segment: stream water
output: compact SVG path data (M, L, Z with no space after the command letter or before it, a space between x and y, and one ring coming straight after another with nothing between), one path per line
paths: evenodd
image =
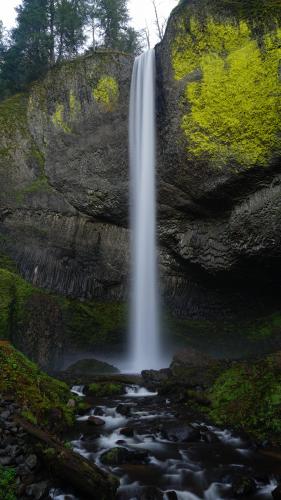
M74 450L100 467L116 475L121 480L116 500L198 500L202 499L213 500L238 498L257 499L272 499L271 493L277 485L274 475L276 463L260 454L245 438L235 435L228 430L222 429L197 421L190 423L180 420L170 402L138 386L128 386L125 395L112 399L103 399L85 415L77 417L77 434L72 442ZM105 451L116 447L125 448L132 452L146 451L147 455L142 459L109 467L102 465L101 456ZM247 478L251 485L249 493L238 497L233 491L233 484L240 484L243 478ZM97 414L105 423L101 428L91 427L87 421L89 417ZM56 500L71 499L78 498L71 495L66 497L62 491L53 490L51 496ZM83 388L74 388L74 392L82 392Z

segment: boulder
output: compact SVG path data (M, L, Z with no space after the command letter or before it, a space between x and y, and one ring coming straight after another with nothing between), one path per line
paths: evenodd
M87 419L87 423L88 425L97 426L97 427L105 425L105 421L99 417L91 416Z
M125 427L119 430L120 434L126 437L134 437L134 429L130 427Z
M146 463L149 455L146 450L129 450L123 447L117 447L109 450L105 452L101 455L101 462L105 465L112 466L116 466L126 464L137 464Z
M276 487L272 492L272 496L274 500L281 500L281 487L280 485Z
M119 370L115 367L105 362L100 361L95 359L82 359L67 368L64 372L65 375L69 377L85 377L88 379L89 377L104 374L114 374L119 373Z
M257 489L256 484L253 478L246 476L240 475L242 476L237 476L233 482L232 485L231 491L234 498L244 498L254 493L255 493L256 489Z

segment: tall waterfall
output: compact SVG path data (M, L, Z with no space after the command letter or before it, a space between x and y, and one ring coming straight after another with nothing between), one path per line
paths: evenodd
M156 200L155 177L156 150L155 113L155 53L153 49L136 58L133 70L131 87L129 132L130 152L131 184L131 217L132 239L132 293L131 316L131 357L134 371L139 372L144 369L158 368L160 362L159 339L158 302L158 281L156 247Z

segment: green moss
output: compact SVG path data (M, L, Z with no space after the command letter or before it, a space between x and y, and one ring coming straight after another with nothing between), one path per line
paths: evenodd
M21 414L24 418L30 422L31 424L36 425L38 424L37 418L35 417L31 411L30 411L24 410L26 411L22 411Z
M49 415L51 410L55 408L61 412L62 417L58 424L61 428L74 422L74 414L72 409L67 406L67 403L72 396L66 384L50 377L41 371L35 364L28 360L25 356L14 349L11 345L0 342L0 370L1 374L0 385L0 393L4 394L12 394L20 406L24 409L22 415L28 419L31 423L38 423L45 426L49 426Z
M64 105L62 104L57 104L56 109L53 115L52 116L52 121L54 125L58 128L62 130L66 133L71 133L71 129L68 125L65 120L65 112Z
M44 454L47 458L51 459L55 457L56 455L56 450L53 448L47 448L44 450Z
M23 279L11 272L5 269L0 269L0 338L9 338L12 332L11 331L15 323L19 324L23 321L24 315L24 306L27 299L31 296L35 289Z
M248 167L255 165L266 165L274 155L281 152L280 132L281 128L281 109L279 69L279 63L281 55L281 30L277 29L272 33L263 35L262 45L255 39L248 24L244 20L239 23L230 20L222 22L210 17L203 23L193 16L187 32L183 19L178 23L176 36L172 50L173 67L176 81L187 77L188 81L186 88L184 105L190 109L182 118L182 128L187 141L187 152L188 156L203 160L207 159L217 167L222 167L226 164L241 165ZM201 75L201 79L192 82L194 70Z
M0 269L4 269L14 273L17 273L17 268L16 264L10 257L5 254L0 252Z
M112 349L122 341L122 335L126 331L127 309L123 303L102 303L94 301L81 302L69 299L61 299L64 321L66 330L66 334L71 344L81 348L87 346L88 348L109 346Z
M262 438L269 434L279 441L281 440L281 376L280 367L270 359L248 366L245 364L239 364L224 372L216 381L209 394L212 404L210 415L216 423L229 425L242 428L248 432Z
M108 76L103 76L99 81L97 85L93 90L93 96L98 103L103 105L107 111L113 111L118 101L119 97L119 88L117 80L115 78Z
M6 100L0 102L0 126L1 136L5 136L8 138L14 137L15 131L17 128L21 133L26 134L27 132L27 110L28 100L26 94L17 94ZM3 148L6 149L6 153L8 148Z
M124 392L124 388L122 384L114 383L94 383L89 385L89 389L88 391L91 396L100 397L107 397L119 395L123 393Z
M16 500L16 489L17 491L16 482L16 472L14 468L6 467L4 467L0 465L0 500Z

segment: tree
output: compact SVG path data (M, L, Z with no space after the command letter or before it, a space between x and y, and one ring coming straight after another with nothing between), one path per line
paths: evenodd
M82 0L61 0L57 2L54 19L55 29L55 35L57 46L57 59L60 60L64 57L71 57L77 54L79 50L83 45L85 41L84 28L86 22L87 14L86 3Z
M119 38L118 46L119 50L136 55L138 55L142 52L143 46L143 33L137 31L132 27L128 26L127 29L121 32Z
M98 0L97 9L98 20L99 26L103 40L103 45L107 48L120 49L120 41L122 37L126 31L128 24L129 18L127 4L127 0Z
M87 13L88 21L90 25L92 33L92 47L94 51L96 47L96 30L98 26L98 17L99 13L98 4L98 0L88 0L87 5Z
M23 0L22 5L17 8L17 27L12 31L11 46L8 52L9 60L13 55L14 61L18 67L18 71L22 83L27 83L37 78L47 70L49 63L51 40L49 29L48 8L49 4L49 0Z

